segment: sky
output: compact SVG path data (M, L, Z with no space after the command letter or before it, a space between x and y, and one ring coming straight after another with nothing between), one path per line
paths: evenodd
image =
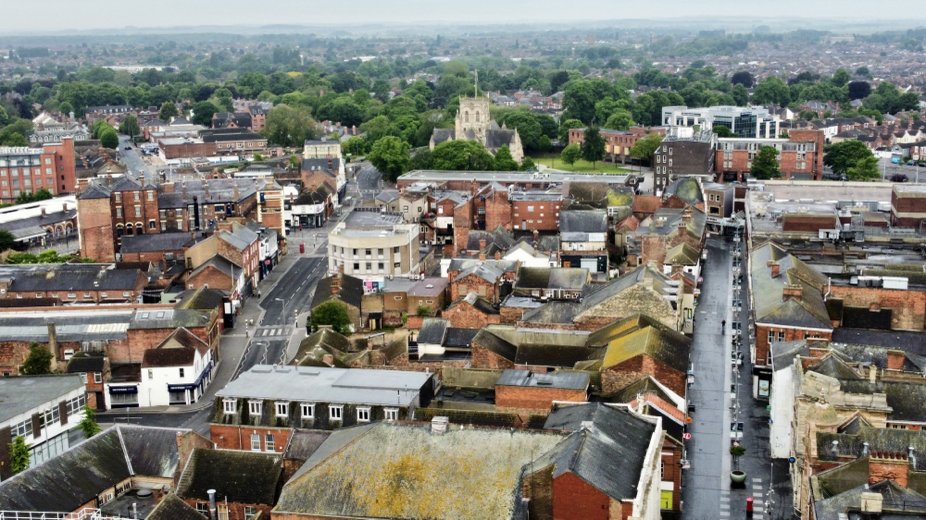
M662 0L656 3L625 0L546 0L514 1L480 0L452 1L442 0L266 0L259 2L248 0L156 0L152 2L135 2L123 0L43 0L39 13L24 0L0 0L0 10L3 14L5 32L36 33L79 31L110 28L215 25L329 24L346 25L358 23L397 23L405 25L432 22L461 22L481 24L547 22L573 22L591 20L618 20L622 18L658 19L663 16L683 17L743 16L751 23L761 17L779 16L800 17L806 20L831 20L835 14L860 20L899 16L921 11L921 0L894 0L887 12L879 3L868 0L842 0L835 11L831 0L777 0L773 2L757 0Z

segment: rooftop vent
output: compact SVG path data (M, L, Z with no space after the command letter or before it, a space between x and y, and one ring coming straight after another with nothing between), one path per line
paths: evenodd
M434 416L431 421L431 433L437 435L441 435L447 432L449 422L449 418L445 416Z

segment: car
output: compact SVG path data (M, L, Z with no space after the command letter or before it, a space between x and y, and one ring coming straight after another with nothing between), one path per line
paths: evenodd
M914 161L908 161L906 164L906 165L911 166L915 165Z
M133 148L130 146L126 146L125 145L124 150L130 150Z

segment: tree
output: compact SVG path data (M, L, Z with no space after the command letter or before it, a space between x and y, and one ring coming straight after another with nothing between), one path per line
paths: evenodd
M494 158L495 162L495 170L502 171L517 171L519 167L518 163L513 158L507 145L504 145L497 150Z
M117 134L114 130L110 128L105 130L100 136L100 141L102 145L106 148L111 149L117 149L119 144L119 139Z
M20 372L25 375L41 375L51 373L51 367L52 355L47 346L32 342L30 348L30 353L26 360L20 367Z
M848 84L848 96L850 100L863 99L867 97L871 94L871 85L865 81L853 81Z
M731 79L731 84L736 85L741 85L745 88L749 88L753 86L754 82L754 77L750 72L746 71L739 71L734 73Z
M302 146L305 140L314 138L316 134L316 122L310 115L311 111L310 107L300 106L292 107L282 103L270 109L267 115L263 133L271 143L281 146Z
M522 143L525 148L529 150L538 150L539 139L542 134L542 129L540 124L534 115L528 112L522 111L517 111L509 114L500 121L509 129L517 129Z
M408 167L409 171L422 170L428 170L433 168L433 160L430 148L424 148L418 150L410 160Z
M604 128L608 129L612 129L625 131L636 124L635 123L632 118L632 114L628 110L622 109L618 109L611 114L611 115L604 124Z
M529 157L525 157L521 164L520 171L536 171L536 166L533 160Z
M364 138L357 136L352 136L342 144L342 152L353 157L361 157L367 153L367 142Z
M383 173L388 180L393 182L403 173L408 170L410 145L406 142L399 138L394 136L386 136L376 142L368 154L367 158L373 166Z
M878 160L872 155L857 161L855 165L848 168L846 175L849 180L856 180L863 181L880 178L880 175L878 169Z
M662 135L655 133L651 133L636 141L630 151L631 157L642 159L650 159L655 152L659 147L662 141Z
M713 125L713 130L716 135L720 138L726 138L735 137L735 136L730 128L724 125L718 125Z
M11 465L11 469L13 476L29 468L31 454L30 453L30 445L26 443L23 436L16 436L10 444L9 442Z
M479 141L455 140L438 144L431 153L433 169L459 171L463 170L482 171L489 171L495 169L495 162L494 158Z
M86 439L89 439L101 431L100 427L95 420L95 411L86 403L83 408L83 417L78 425L78 429L82 431Z
M15 243L15 238L11 232L5 229L0 229L0 251L5 251L11 249Z
M127 114L119 127L119 132L125 135L132 137L140 133L140 129L137 117L133 114Z
M179 114L178 110L175 104L169 101L165 101L161 106L159 113L159 120L163 122L169 122L175 117Z
M571 167L580 159L582 154L579 145L576 143L572 143L565 147L561 153L561 160L567 164Z
M314 331L320 326L325 325L331 326L335 331L343 334L347 334L351 332L352 324L346 305L338 301L332 300L321 304L313 309L310 322Z
M777 149L772 146L762 146L752 161L752 165L750 169L750 174L757 179L766 180L780 177L780 172L777 157L779 153Z
M543 153L549 153L552 149L552 143L551 138L546 135L542 135L538 142L538 150Z
M587 161L592 163L594 169L595 163L603 159L605 154L605 140L600 134L598 127L590 126L585 131L583 141L580 147L582 158Z
M749 103L749 94L747 89L741 84L735 84L731 90L731 96L733 97L734 101L737 106L747 106Z
M790 90L787 85L780 78L773 76L769 76L763 81L757 84L753 93L753 103L758 105L775 104L782 106L788 105L791 101Z
M848 176L849 168L858 167L858 163L869 157L873 157L871 150L863 142L855 140L847 140L842 142L825 146L824 149L824 165L829 166L835 174L844 174ZM864 171L856 173L863 173Z
M218 112L218 108L210 101L201 101L192 105L191 110L193 114L191 122L198 125L209 127L211 124L214 114Z
M851 78L850 74L843 68L838 68L835 72L832 78L832 82L835 86L839 87L843 87L848 83Z
M870 79L872 78L872 76L867 66L861 66L856 69L855 73L856 75L866 77Z
M418 316L430 316L431 314L431 307L427 305L419 305L416 310L417 317Z
M291 170L298 170L301 165L301 156L297 154L293 154L289 156L288 165Z
M29 144L28 140L21 134L17 132L11 132L4 135L0 135L0 146L21 147L27 147Z
M738 467L738 459L746 453L746 448L737 444L729 448L729 454L733 457L734 461L734 466Z

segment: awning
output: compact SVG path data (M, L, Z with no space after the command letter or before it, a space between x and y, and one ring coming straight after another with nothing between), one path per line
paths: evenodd
M33 238L40 238L46 236L47 234L46 230L38 226L30 226L16 230L10 232L14 237L15 241L22 241L29 240Z

